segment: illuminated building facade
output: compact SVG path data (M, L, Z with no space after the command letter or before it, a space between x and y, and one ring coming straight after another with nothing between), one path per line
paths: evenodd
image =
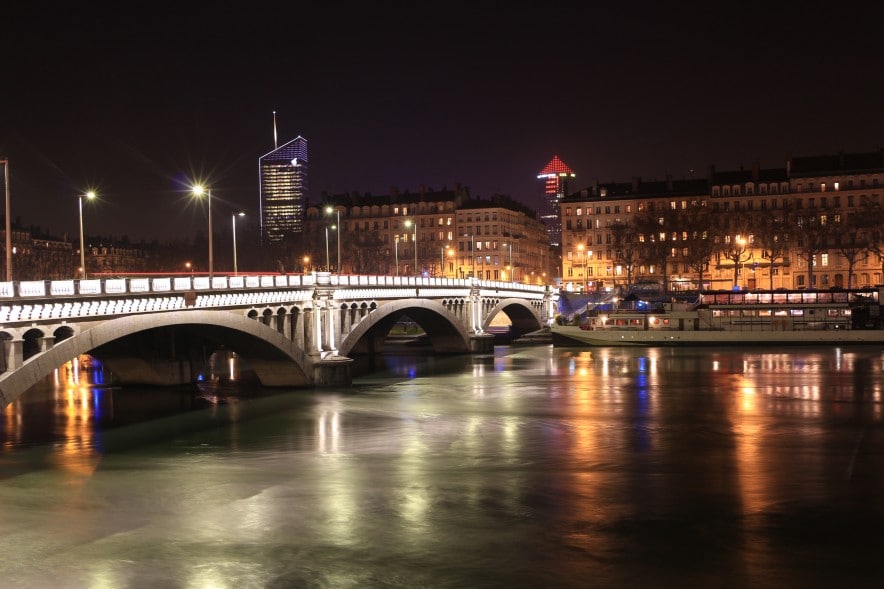
M471 276L485 280L513 281L529 284L548 284L555 265L545 226L534 211L504 195L496 195L490 198L472 198L467 188L458 185L454 190L419 189L415 194L393 188L389 195L379 196L352 194L323 195L320 203L311 204L306 211L305 230L308 249L301 253L304 269L334 267L337 259L337 230L341 231L341 266L344 273L434 277L463 279Z
M260 223L261 241L265 244L277 244L282 242L293 234L301 232L304 210L308 192L308 170L309 164L307 139L300 136L259 158Z
M536 177L543 182L543 207L541 211L541 220L546 224L550 245L555 248L561 248L562 225L560 214L560 202L568 193L568 181L575 178L574 172L556 155Z
M562 200L562 287L568 290L609 290L645 282L659 284L672 291L701 289L852 288L884 284L884 150L875 152L786 158L786 167L763 169L756 163L752 168L721 172L710 166L706 178L651 180L634 179L630 182L597 183Z

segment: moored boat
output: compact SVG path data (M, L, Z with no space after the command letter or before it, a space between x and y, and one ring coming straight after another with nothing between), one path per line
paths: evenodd
M560 315L551 326L553 345L560 346L660 346L778 344L801 345L854 344L884 344L884 330L881 319L881 288L843 290L711 291L701 292L695 302L633 300L618 302L597 309L587 307L582 313L566 318Z

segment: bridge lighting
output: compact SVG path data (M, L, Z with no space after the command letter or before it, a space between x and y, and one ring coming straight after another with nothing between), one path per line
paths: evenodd
M198 198L201 198L204 193L207 198L208 226L208 261L209 277L211 282L213 274L213 231L212 222L211 203L212 197L210 188L206 188L199 184L197 184L192 187L192 194Z
M85 261L84 225L83 220L83 203L84 199L93 199L97 196L94 191L88 191L87 193L78 195L79 205L79 226L80 248L80 264L81 278L85 280L87 276Z
M246 213L242 212L232 214L232 227L233 249L233 271L236 276L238 272L237 263L237 254L236 231L236 216L244 217Z
M340 214L340 210L336 209L331 206L327 206L325 209L326 214L336 213L337 220L336 225L331 227L337 231L337 273L341 275L341 235Z

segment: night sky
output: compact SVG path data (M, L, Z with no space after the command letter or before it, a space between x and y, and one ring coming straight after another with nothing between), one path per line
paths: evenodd
M134 240L188 240L205 229L205 211L188 198L187 186L197 177L211 184L217 224L237 208L257 218L257 158L273 148L273 111L277 112L279 145L301 135L310 143L310 196L315 201L323 191L387 194L392 186L411 191L468 186L474 196L509 195L536 209L540 207L538 172L556 154L578 174L574 190L598 181L704 176L710 163L721 169L784 166L786 156L877 150L884 146L884 62L881 38L884 10L875 3L694 3L690 2L538 3L519 8L510 3L357 3L323 3L327 8L302 8L309 3L213 5L201 14L189 3L150 2L95 8L81 4L5 6L0 43L0 155L10 158L12 217L58 236L77 234L77 194L94 187L102 198L85 210L86 234Z

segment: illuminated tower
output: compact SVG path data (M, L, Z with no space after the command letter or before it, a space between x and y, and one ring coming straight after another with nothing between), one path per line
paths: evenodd
M280 243L292 234L301 232L308 187L308 151L307 140L300 136L259 158L259 201L262 243L269 244Z
M559 248L561 244L562 227L560 209L560 201L567 195L569 179L575 178L574 172L556 155L536 177L544 182L544 200L541 212L541 218L546 225L551 246Z

